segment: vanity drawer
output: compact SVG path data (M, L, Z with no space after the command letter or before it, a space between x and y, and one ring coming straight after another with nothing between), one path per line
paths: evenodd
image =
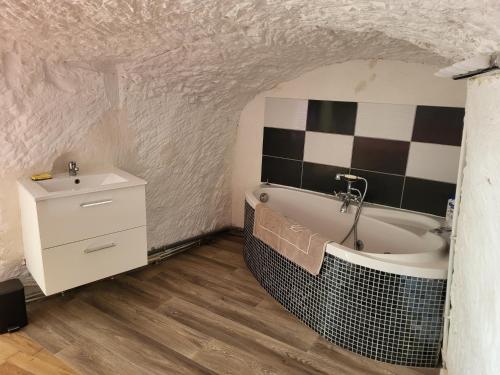
M42 251L45 280L45 294L49 295L133 269L147 264L146 226L137 228L55 247Z
M41 247L44 249L85 239L146 225L145 194L145 186L134 186L136 187L125 188L39 201L37 203L37 213L40 232Z

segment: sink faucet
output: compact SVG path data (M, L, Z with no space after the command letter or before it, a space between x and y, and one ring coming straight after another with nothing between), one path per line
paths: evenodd
M76 163L75 161L70 161L68 164L68 172L70 176L75 176L78 174L79 168Z
M344 179L347 183L347 192L334 193L335 195L343 201L342 205L340 209L340 213L347 213L348 208L351 202L359 203L362 197L362 193L357 189L352 187L352 183L360 179L358 176L347 174L336 174L336 180Z

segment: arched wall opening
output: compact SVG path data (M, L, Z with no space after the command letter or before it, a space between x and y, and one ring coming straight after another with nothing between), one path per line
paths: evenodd
M263 134L265 125L265 98L286 98L290 99L340 101L404 105L418 106L416 105L454 107L465 107L465 82L446 80L434 76L437 66L384 60L355 60L320 68L287 82L282 83L275 88L261 93L248 103L241 113L236 142L232 178L232 223L237 226L243 226L243 204L245 191L258 185L261 181L261 163ZM334 188L334 178L332 174L331 193Z

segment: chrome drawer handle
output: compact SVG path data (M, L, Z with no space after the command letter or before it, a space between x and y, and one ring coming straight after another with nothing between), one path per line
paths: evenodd
M79 205L83 208L95 206L107 204L112 203L112 200L110 199L106 200L98 201L82 203Z
M85 249L84 252L86 254L102 250L110 248L117 246L117 244L113 242L111 243L95 247Z

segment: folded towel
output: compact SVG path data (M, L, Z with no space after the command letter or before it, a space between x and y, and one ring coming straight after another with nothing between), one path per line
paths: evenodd
M315 276L319 273L323 262L326 245L330 240L273 210L264 204L256 204L253 235L282 255Z

